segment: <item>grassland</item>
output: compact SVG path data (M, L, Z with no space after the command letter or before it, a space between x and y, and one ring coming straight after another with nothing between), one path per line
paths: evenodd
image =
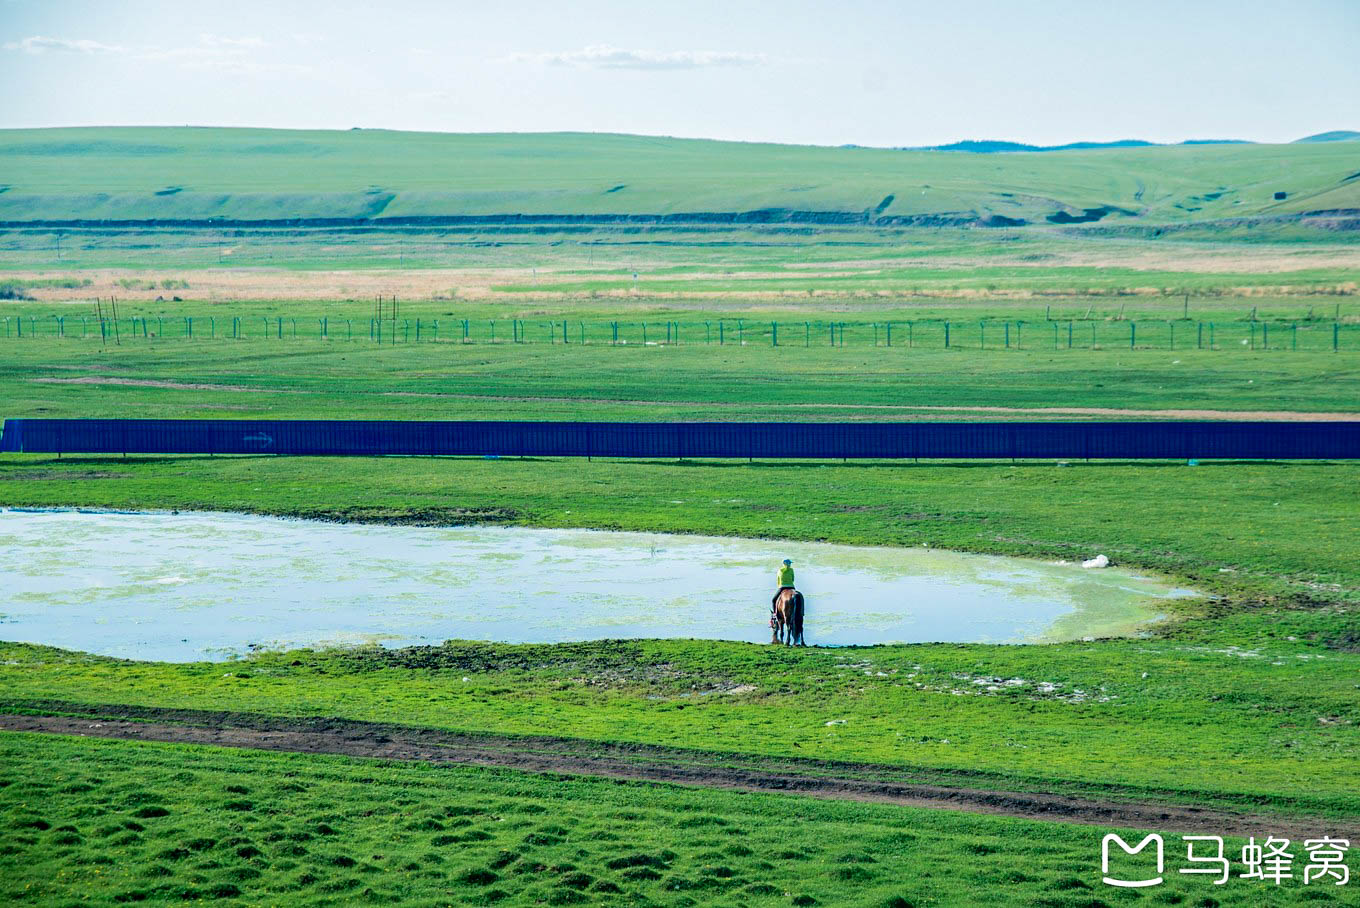
M1346 143L1193 146L1072 151L1030 155L983 155L854 148L824 148L612 135L556 134L445 135L378 131L312 132L281 130L162 128L0 130L0 154L7 163L0 218L7 220L59 219L357 218L459 215L728 213L768 209L847 213L868 218L932 216L975 218L991 215L1042 221L1051 215L1109 208L1168 222L1360 207L1354 152Z
M1090 870L1098 862L1100 829L867 804L826 802L582 779L545 779L506 771L396 764L325 757L0 734L4 787L0 789L0 820L5 826L0 893L11 904L115 904L219 899L252 904L412 904L844 905L895 908L911 905L968 906L1010 897L1017 903L1070 906L1094 904ZM1345 891L1293 881L1280 887L1234 879L1224 886L1172 872L1154 900L1159 904L1285 905L1303 897L1325 904L1341 903ZM1175 867L1180 841L1169 839L1168 858Z
M0 416L842 420L1352 414L1360 412L1354 233L1298 212L1357 207L1354 157L1344 145L1234 146L1002 155L793 148L609 136L440 136L161 129L0 132L6 170L0 220L186 218L180 227L6 227L0 234L0 279L30 298L1 302ZM722 760L866 760L939 784L1214 807L1354 829L1360 653L1360 469L1348 463L799 463L0 456L0 506L219 509L336 520L439 524L479 521L931 547L1072 560L1095 552L1204 591L1141 637L1046 646L924 645L801 651L687 641L631 641L519 647L453 642L436 648L264 654L233 665L130 663L16 643L0 644L0 709L95 714L124 705L339 717L483 734L557 735L580 745L683 746ZM1099 829L902 808L322 757L0 734L3 896L40 904L221 897L251 903L485 903L1095 905L1139 899L1099 885ZM589 222L335 229L217 229L202 218L428 217L587 214ZM1173 872L1151 898L1165 904L1286 904L1344 899L1345 889L1203 884ZM608 223L599 215L745 212L774 208L776 224ZM101 343L93 296L120 298L118 336ZM401 298L381 345L368 337L378 295ZM1015 229L958 227L997 214L1031 222ZM1107 208L1097 224L1052 224L1090 208ZM1213 349L1200 349L1200 323L1213 324Z

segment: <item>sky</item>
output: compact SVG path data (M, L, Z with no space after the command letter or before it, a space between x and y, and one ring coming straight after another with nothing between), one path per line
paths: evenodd
M301 0L126 0L0 0L0 127L99 125L210 125L344 129L355 127L458 132L589 131L828 145L918 146L968 139L1001 139L1053 145L1078 140L1236 138L1279 143L1322 131L1360 127L1360 0L839 0L835 2L528 0L356 3Z

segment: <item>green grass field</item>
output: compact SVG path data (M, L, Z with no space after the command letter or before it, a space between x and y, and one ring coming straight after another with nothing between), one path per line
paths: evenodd
M1055 213L1110 206L1169 222L1357 207L1356 158L1350 143L1185 146L1056 152L1039 155L990 155L790 146L618 135L558 134L444 134L176 128L0 130L0 154L7 162L0 217L6 220L60 219L357 218L469 214L659 214L776 209L862 213L874 216L984 216L993 214L1039 221Z
M331 757L246 753L204 748L0 734L4 771L0 816L6 830L0 891L9 904L114 904L223 900L230 903L321 905L346 904L474 905L503 904L735 905L966 906L1003 899L1049 906L1104 905L1089 878L1103 829L938 811L578 779L547 779L505 771L363 762ZM1236 879L1223 886L1173 872L1153 902L1162 904L1285 905L1304 897L1323 904L1343 904L1344 890L1292 881L1280 887ZM1168 840L1169 860L1176 863L1181 842Z
M434 231L71 227L0 229L0 324L0 417L73 417L715 420L1120 419L1360 413L1360 317L1354 232L1299 212L1360 207L1353 144L1211 146L1003 155L787 147L616 136L487 136L158 129L0 131L0 220L658 214L785 209L775 225L473 225ZM318 519L441 525L475 522L746 536L856 544L932 547L1072 561L1098 553L1200 590L1139 636L1034 646L947 644L800 650L686 640L511 646L457 641L433 648L265 653L229 665L126 662L14 642L0 643L0 711L93 715L127 706L345 718L489 735L556 735L578 744L685 747L714 761L845 760L944 785L1230 810L1296 824L1360 825L1354 766L1360 750L1360 467L1347 463L800 462L0 455L0 506L227 510ZM976 905L1276 905L1345 901L1351 889L1238 881L1220 887L1175 873L1149 893L1117 891L1099 882L1099 827L841 801L350 758L0 733L0 898L43 905L222 898L244 904ZM1024 228L790 223L793 210L890 217L1025 218ZM375 295L400 296L400 313L374 338ZM1054 225L1049 215L1112 207L1096 224ZM116 333L100 338L110 295L119 298Z

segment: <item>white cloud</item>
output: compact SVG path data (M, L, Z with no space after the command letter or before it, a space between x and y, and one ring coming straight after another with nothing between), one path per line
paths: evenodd
M602 44L588 46L582 50L534 54L518 53L506 58L506 62L569 66L600 69L624 69L669 70L758 65L768 61L764 54L705 51L681 51L663 52L647 50L630 50Z
M19 51L33 55L40 55L48 52L90 54L125 53L126 49L120 46L104 44L90 39L65 39L36 35L18 41L5 43L2 48L9 51Z
M204 47L250 49L261 48L265 46L264 40L257 36L235 38L204 33L200 35L200 42Z
M241 75L276 74L298 74L311 71L310 66L289 62L276 62L257 59L257 52L267 46L265 41L257 36L236 38L202 33L197 43L178 47L152 48L138 54L138 59L150 62L166 62L192 69L212 70Z
M216 70L236 74L303 73L311 70L307 66L289 62L274 62L258 59L258 52L268 47L265 40L257 36L232 37L205 33L200 35L197 42L179 46L146 46L131 48L85 39L71 40L40 36L33 36L4 44L2 49L36 55L48 53L97 54L118 54L134 60L152 63L170 63L188 68Z

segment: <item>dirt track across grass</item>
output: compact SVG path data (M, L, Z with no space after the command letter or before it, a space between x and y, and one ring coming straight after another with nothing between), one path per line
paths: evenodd
M1287 835L1298 838L1337 835L1360 839L1360 825L1354 821L1270 816L1221 809L1031 792L1003 791L911 781L911 771L898 767L825 761L753 757L571 739L467 735L436 730L346 720L297 718L138 707L85 707L78 710L108 717L0 714L0 730L409 761L504 768L535 773L588 776L637 781L938 808L1038 820L1153 830L1165 833L1205 833L1223 835Z

